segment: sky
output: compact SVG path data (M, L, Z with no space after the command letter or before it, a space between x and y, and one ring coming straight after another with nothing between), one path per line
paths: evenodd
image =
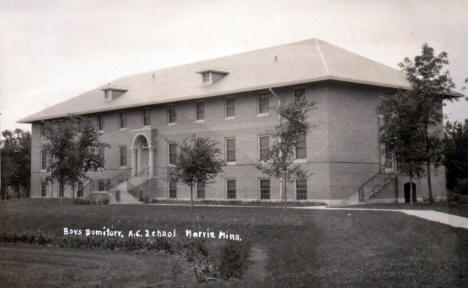
M406 56L411 58L419 54L423 43L428 43L438 53L446 50L450 63L448 68L457 86L456 90L461 91L464 79L468 77L468 0L393 0L389 1L353 0L222 1L218 0L155 1L135 0L64 1L52 0L44 1L0 0L0 91L1 129L30 129L30 125L15 123L20 119L118 78L137 73L313 38L317 38L395 68ZM468 101L461 100L453 103L448 103L444 110L450 120L463 120L468 117Z

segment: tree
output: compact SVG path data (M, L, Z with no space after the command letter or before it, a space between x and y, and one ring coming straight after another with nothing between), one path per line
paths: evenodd
M190 187L191 199L191 209L193 209L193 187L195 183L206 182L215 178L222 170L222 166L226 163L221 158L221 152L219 148L217 148L218 143L207 138L192 135L183 141L182 145L178 145L177 161L172 176L176 179L180 179L182 182Z
M96 171L103 166L103 160L97 152L99 148L109 147L108 144L100 142L99 135L89 120L85 118L76 116L71 116L62 120L52 120L43 123L44 136L47 140L44 146L50 161L49 168L51 172L47 179L50 182L58 182L62 192L65 184L73 187L73 192L72 196L74 199L74 187L77 182L87 178L86 172L91 171Z
M444 142L444 165L446 168L446 178L447 180L446 185L448 189L453 191L456 187L460 179L465 179L468 175L468 120L465 120L464 124L456 121L454 122L447 121L445 125Z
M399 65L403 72L405 72L411 88L408 93L417 100L416 104L419 108L418 112L419 116L415 121L422 124L415 126L419 131L413 133L422 133L423 136L421 140L424 148L424 160L426 168L429 198L429 203L433 202L431 175L431 166L438 167L442 162L443 147L441 137L442 131L437 131L441 128L442 118L442 109L443 101L455 86L448 70L445 70L445 66L449 64L447 52L443 52L436 56L433 49L426 44L423 44L421 54L415 57L413 62L407 57Z
M31 168L30 164L31 154L31 135L29 131L24 131L20 129L15 129L13 132L9 130L4 130L2 133L4 140L1 140L4 146L1 152L2 159L1 181L3 186L1 190L5 193L4 197L6 198L6 187L11 186L16 187L17 197L20 198L20 187L26 188L27 196L29 196L30 181L30 175Z
M380 139L384 146L385 153L393 153L398 167L398 172L409 177L410 185L410 201L413 205L413 179L424 176L424 158L425 148L423 139L425 137L423 124L419 121L421 117L418 104L418 98L413 97L412 93L400 89L397 93L388 95L381 97L381 102L378 108L379 113L383 115L383 123L381 129Z
M276 126L273 131L268 131L274 139L272 147L268 151L266 159L261 161L256 167L265 173L277 179L282 179L283 189L283 200L287 206L287 192L288 182L295 178L303 178L307 177L307 173L303 170L299 164L294 164L295 156L295 151L299 140L305 141L305 138L309 131L310 125L307 120L307 113L314 107L314 103L309 103L303 98L276 109L280 116L280 124Z

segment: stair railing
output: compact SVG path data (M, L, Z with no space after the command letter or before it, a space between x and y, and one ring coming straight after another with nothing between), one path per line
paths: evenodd
M364 187L368 185L370 183L380 174L381 174L381 170L378 171L378 172L373 175L367 180L362 184L360 185L358 189L359 193L359 202L364 202L366 201L364 193Z
M383 173L381 169L377 173L372 176L361 185L360 185L358 189L359 193L359 200L360 202L364 202L368 201L371 197L378 193L388 186L389 184L394 182L398 174L394 173ZM366 193L366 191L365 187L372 184L372 186L374 181L377 177L378 176L383 174L385 177L381 182L374 186L370 193Z
M139 195L136 195L136 191L138 187L139 187L144 184L143 183L139 185L135 185L131 183L132 182L128 180L127 183L128 187L127 191L131 194L136 198L141 201L143 200L143 195L137 194ZM150 177L149 172L149 167L145 167L136 173L135 177L145 177L149 178Z

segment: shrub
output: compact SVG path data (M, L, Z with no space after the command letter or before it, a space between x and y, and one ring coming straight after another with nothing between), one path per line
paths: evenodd
M227 280L231 278L241 278L243 274L247 271L248 265L248 261L247 260L250 249L250 245L248 241L241 242L237 242L226 240L221 242L203 239L189 239L185 245L185 256L188 262L192 262L194 274L197 282L204 282L210 280L220 279Z
M99 204L97 205L104 204L109 204L110 200L110 196L106 193L90 193L85 199L77 198L75 198L73 203L76 204L88 205L93 204Z
M88 205L93 203L88 199L75 198L73 201L74 204L81 205L79 204L84 205Z
M222 249L222 253L220 254L219 265L219 272L222 278L226 280L233 277L240 278L247 269L247 259L250 246L244 243L240 242L241 243L228 241L228 242Z

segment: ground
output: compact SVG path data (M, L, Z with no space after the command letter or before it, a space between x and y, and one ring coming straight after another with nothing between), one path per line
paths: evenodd
M11 200L0 204L0 230L19 231L34 231L38 229L59 235L63 235L63 227L100 228L104 226L123 230L151 228L176 229L181 232L195 221L200 229L227 230L240 234L242 238L253 243L253 258L264 262L251 265L255 272L248 272L245 279L216 283L194 284L189 265L177 256L146 253L141 254L119 251L97 251L86 249L68 249L27 245L0 244L0 283L8 283L8 287L61 287L132 287L190 287L194 286L223 287L468 287L468 231L451 227L395 212L388 211L327 211L321 210L247 207L242 208L208 207L194 207L192 218L189 207L148 205L111 205L107 206L73 205L68 201L33 199L21 200Z

